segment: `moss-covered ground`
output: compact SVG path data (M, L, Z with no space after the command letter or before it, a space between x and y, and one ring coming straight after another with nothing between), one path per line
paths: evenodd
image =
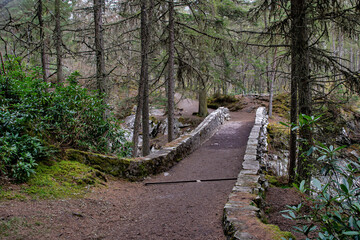
M271 232L273 236L273 240L282 240L286 239L287 240L291 239L294 240L296 239L292 233L287 231L281 231L279 227L276 225L268 224L264 226L266 227L265 228Z
M0 190L0 200L9 200L16 199L20 200L31 199L47 199L76 198L84 196L88 192L91 187L102 184L106 181L106 177L99 171L80 163L72 161L61 161L57 162L53 162L50 166L42 163L37 166L36 174L32 176L26 184L1 187Z

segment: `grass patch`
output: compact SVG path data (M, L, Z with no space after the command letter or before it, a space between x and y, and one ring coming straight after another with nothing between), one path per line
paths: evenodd
M286 176L275 176L267 174L265 177L270 185L282 188L290 188L292 187L288 185L288 180Z
M17 193L11 190L1 190L0 188L0 200L25 200L28 198L22 194Z
M296 239L292 233L291 232L281 231L279 227L277 225L267 224L266 227L272 234L273 236L272 240L292 239Z
M21 225L23 225L23 220L17 217L13 217L5 220L0 220L0 236L4 236L5 237L9 236L10 233L16 233Z
M0 189L0 199L5 200L20 199L18 200L31 199L49 199L74 198L81 197L88 192L90 187L99 184L103 184L106 179L104 175L99 171L78 162L68 161L62 161L58 162L55 162L50 166L40 163L36 170L36 174L31 177L26 184L20 185L20 190L4 190Z
M8 218L0 219L0 239L33 239L32 236L33 233L43 233L44 229L43 228L43 222L35 221L32 219L27 219L23 217L10 217ZM32 230L29 236L28 229Z

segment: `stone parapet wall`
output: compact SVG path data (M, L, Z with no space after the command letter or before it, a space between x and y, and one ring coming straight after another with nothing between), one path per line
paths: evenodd
M140 180L149 175L157 174L167 170L199 147L203 143L212 136L217 128L225 122L229 117L229 109L221 107L207 116L199 126L190 133L182 136L167 144L160 150L145 157L140 157L132 159L123 159L71 149L66 150L65 152L68 159L78 161L95 167L107 173L132 180Z
M261 211L259 207L262 203L262 197L267 186L267 182L261 174L261 166L262 159L267 150L267 129L268 119L265 107L259 107L256 112L255 124L254 125L249 136L242 166L242 169L238 176L237 181L230 194L227 202L224 208L223 221L224 232L228 239L235 240L259 239L255 236L257 231L267 231L263 224L259 219L261 216ZM269 231L269 239L271 239L271 233Z

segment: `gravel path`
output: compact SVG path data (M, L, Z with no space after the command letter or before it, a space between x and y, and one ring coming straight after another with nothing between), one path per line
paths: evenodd
M82 199L47 201L7 202L0 204L0 217L4 218L15 217L26 223L25 227L19 228L17 232L5 239L82 239L159 240L208 240L225 239L221 223L223 208L235 181L198 182L192 183L152 185L145 186L144 183L134 183L121 180L110 182L108 188L99 189ZM152 182L205 179L234 178L239 173L249 133L254 122L254 113L241 112L231 113L232 119L220 128L218 132L197 150L166 173L149 178L144 182Z

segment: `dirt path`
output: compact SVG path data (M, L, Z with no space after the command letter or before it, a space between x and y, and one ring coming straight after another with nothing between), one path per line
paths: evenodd
M82 199L47 201L12 201L0 203L0 216L1 220L14 219L13 225L14 229L11 234L3 239L78 239L163 240L189 240L208 240L225 239L221 224L222 213L224 205L235 181L226 181L157 185L146 186L142 183L132 183L124 181L114 181L109 183L108 188L99 189ZM254 121L254 113L241 112L232 113L232 120L223 125L215 135L195 152L175 166L167 173L149 178L144 182L152 182L201 179L227 178L236 177L239 172L248 136Z

